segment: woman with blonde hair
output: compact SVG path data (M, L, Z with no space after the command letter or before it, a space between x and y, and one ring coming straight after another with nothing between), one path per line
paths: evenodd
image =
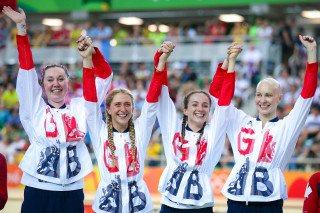
M150 212L153 208L150 194L143 179L144 161L148 144L151 136L152 130L156 117L156 112L158 101L164 77L164 72L155 70L145 102L142 108L139 118L134 121L133 118L134 102L132 94L129 90L122 88L116 88L109 93L106 100L106 124L102 118L102 114L97 100L94 77L94 73L89 71L84 70L84 96L86 100L86 116L93 147L98 163L100 177L100 181L92 209L96 212ZM170 55L172 48L161 47L157 52L155 56L156 61L163 61Z

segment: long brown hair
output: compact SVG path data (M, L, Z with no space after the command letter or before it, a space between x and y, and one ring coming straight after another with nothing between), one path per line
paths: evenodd
M200 90L195 90L190 92L184 97L183 101L183 105L184 109L186 109L188 108L188 104L191 96L195 94L203 94L207 96L209 100L210 105L211 107L211 99L208 93L204 91ZM188 117L185 115L183 115L182 128L182 142L180 147L180 151L183 152L182 149L185 139L185 128L187 121ZM197 141L197 145L196 143L197 146L200 142L204 132L204 127L205 127L207 122L204 122L203 127L202 126L201 132Z
M121 93L122 94L126 94L130 96L132 102L132 106L134 103L134 99L132 94L130 90L123 88L116 88L118 89L113 89L108 95L105 102L106 108L106 115L107 119L106 120L108 128L108 139L112 157L112 167L115 167L114 143L113 138L113 130L112 119L111 115L107 112L107 109L109 109L112 101L115 96L116 95ZM131 141L132 155L132 165L134 171L135 165L135 157L136 153L135 138L135 134L134 127L133 118L131 117L128 123L130 140Z

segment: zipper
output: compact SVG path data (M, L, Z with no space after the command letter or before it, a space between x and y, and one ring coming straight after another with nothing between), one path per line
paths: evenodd
M63 188L66 184L67 174L67 154L66 134L64 129L64 125L62 116L62 112L59 110L56 111L57 116L59 116L59 119L57 119L57 126L60 127L58 131L59 131L59 135L60 151L60 181L61 179L62 183Z

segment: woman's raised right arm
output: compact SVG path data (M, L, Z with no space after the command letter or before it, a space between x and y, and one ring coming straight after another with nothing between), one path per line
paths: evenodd
M20 13L13 10L9 7L3 7L3 13L16 23L18 32L17 35L17 45L19 56L20 67L17 79L17 86L16 90L18 95L20 107L19 112L20 118L25 129L30 137L32 125L31 123L34 119L35 113L39 112L40 107L46 104L42 98L42 90L38 82L38 77L34 67L30 45L26 32L26 16L23 10L19 8Z

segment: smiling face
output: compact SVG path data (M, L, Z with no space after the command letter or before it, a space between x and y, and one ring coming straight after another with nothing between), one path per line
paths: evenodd
M190 97L189 95L187 106L184 110L184 115L188 117L188 124L190 128L194 131L196 131L200 130L203 126L204 122L206 122L209 114L210 108L210 100L208 96L206 94L202 93L193 93Z
M45 70L43 80L43 86L46 94L48 98L48 103L57 108L58 108L64 104L64 99L66 94L68 90L68 78L65 72L66 71L59 67L52 67Z
M112 124L114 128L121 132L128 128L128 124L131 117L132 117L134 108L132 99L130 95L125 93L117 93L117 94L113 96L113 97L109 107L107 104L107 113L111 116L112 120Z
M258 85L256 90L255 103L257 108L259 112L259 117L262 121L263 119L267 120L270 120L276 117L276 112L278 104L280 103L283 97L281 93L280 87L279 83L275 80L271 78L269 78L262 80Z

